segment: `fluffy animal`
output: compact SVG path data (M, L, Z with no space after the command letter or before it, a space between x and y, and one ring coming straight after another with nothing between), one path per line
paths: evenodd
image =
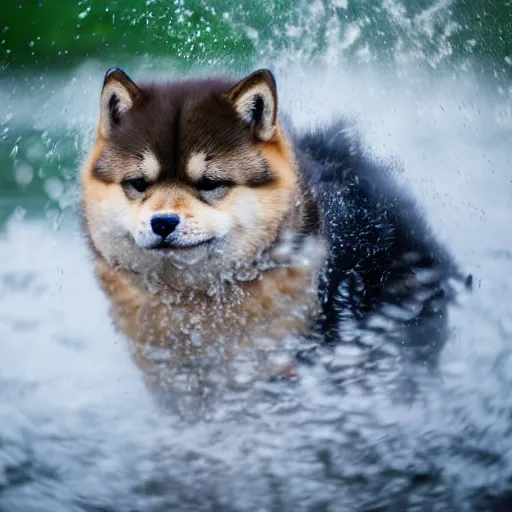
M258 70L240 81L213 79L137 84L118 68L106 73L101 96L99 121L95 145L82 173L82 207L85 228L94 257L96 273L111 303L115 324L132 342L134 358L150 379L157 379L155 369L163 359L171 362L215 352L230 358L262 341L277 344L288 337L321 336L324 341L343 341L348 326L370 324L378 316L416 327L414 338L439 338L444 326L448 278L456 272L450 257L431 235L415 204L395 182L389 169L367 157L342 121L310 133L296 134L279 120L276 82L270 70Z

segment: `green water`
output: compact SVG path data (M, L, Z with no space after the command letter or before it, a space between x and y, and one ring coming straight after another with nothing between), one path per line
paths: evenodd
M276 69L291 63L305 69L319 63L328 67L379 67L405 73L445 70L463 74L467 71L488 77L505 90L512 75L512 3L508 0L283 0L242 0L236 3L226 0L121 1L85 0L5 0L0 8L0 170L0 222L13 214L41 214L44 210L52 217L76 202L73 197L76 171L88 141L85 133L93 127L89 112L94 110L103 70L114 65L137 71L144 75L161 75L203 70L243 73L260 64ZM88 117L78 123L82 101L88 105ZM74 92L59 100L62 90L72 83L76 85ZM75 83L85 77L93 77L85 89ZM89 75L83 71L85 66L92 70Z
M135 57L169 56L187 65L219 60L226 65L254 61L260 49L271 44L276 51L288 48L304 48L309 57L318 56L328 45L329 25L336 19L342 30L355 23L363 33L353 51L368 45L381 56L392 52L398 40L403 39L404 51L427 42L423 50L433 56L439 51L439 45L448 42L451 46L448 60L457 62L464 58L491 59L497 70L506 69L505 57L512 58L512 2L505 0L456 0L452 1L410 0L383 2L376 0L327 0L312 2L289 0L243 0L237 3L226 0L123 1L81 0L75 2L67 0L10 0L2 5L2 39L0 53L4 65L13 68L67 68L87 59L115 60L128 61ZM427 16L443 10L446 16L432 20L431 27L422 26ZM301 29L307 29L307 38L301 33Z

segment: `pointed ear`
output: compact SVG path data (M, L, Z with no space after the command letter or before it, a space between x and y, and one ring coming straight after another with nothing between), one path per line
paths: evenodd
M228 100L232 103L240 118L245 122L251 126L253 135L257 139L265 142L270 140L273 136L275 132L277 119L277 92L276 83L273 75L268 69L262 69L255 72L239 82L227 93Z
M106 72L101 95L100 116L100 133L107 139L114 128L121 123L122 116L134 106L142 98L142 93L135 83L120 69L116 68L112 68Z

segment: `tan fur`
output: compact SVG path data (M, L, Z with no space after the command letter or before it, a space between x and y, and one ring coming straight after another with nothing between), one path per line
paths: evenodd
M152 384L158 385L162 375L152 350L156 348L170 349L170 359L173 364L180 364L187 358L208 355L210 350L229 360L241 350L256 349L260 340L279 341L290 335L304 335L318 311L315 283L310 269L281 268L268 271L262 279L247 283L238 283L225 288L225 294L231 298L222 300L202 292L165 290L154 295L138 286L127 272L113 270L100 259L97 263L97 272L105 290L112 300L114 318L119 329L133 341L132 350L134 358ZM191 332L201 337L201 345L194 344L191 339Z

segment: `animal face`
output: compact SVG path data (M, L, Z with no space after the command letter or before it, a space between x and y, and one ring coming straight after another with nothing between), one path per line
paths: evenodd
M83 207L87 228L95 249L109 262L131 270L149 270L168 260L176 266L197 266L215 271L252 257L273 243L286 223L288 214L296 198L298 183L293 155L277 123L277 101L275 83L271 73L262 69L236 84L222 80L191 81L138 86L121 71L116 69L107 73L101 97L100 118L96 143L83 175Z

